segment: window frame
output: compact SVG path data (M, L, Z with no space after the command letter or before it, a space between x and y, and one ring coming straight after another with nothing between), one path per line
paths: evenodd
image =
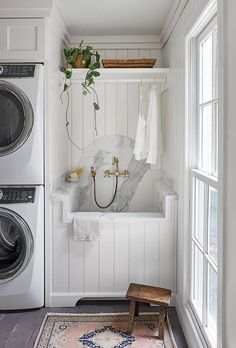
M224 264L224 239L223 235L225 210L224 201L224 184L225 140L226 138L225 133L226 129L224 117L223 117L225 109L223 103L225 94L224 87L224 72L221 67L224 61L223 41L222 32L223 22L220 9L220 13L217 13L217 0L210 0L201 14L185 38L185 84L186 88L185 93L185 136L184 189L184 206L185 210L184 223L184 236L185 240L184 244L183 265L184 272L183 277L183 293L181 302L196 341L201 346L206 348L211 346L209 340L200 327L189 302L191 294L191 289L190 285L191 281L191 255L190 251L191 235L189 231L192 214L190 207L190 203L192 199L190 187L191 180L190 169L196 168L196 158L191 155L196 152L195 143L196 145L196 116L195 112L196 108L196 89L192 81L196 81L196 38L212 20L217 15L217 26L218 30L217 39L218 49L217 53L218 57L218 95L219 99L218 112L218 123L217 127L218 135L218 176L219 180L218 185L218 252L217 307L217 348L223 348L223 317L222 313L223 307L223 295L225 288L223 280L224 280L223 270Z

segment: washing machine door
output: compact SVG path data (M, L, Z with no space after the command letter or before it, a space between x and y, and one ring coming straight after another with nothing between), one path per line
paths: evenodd
M11 210L4 208L0 208L0 283L3 283L12 280L18 276L22 273L29 263L33 253L33 237L31 231L29 227L23 218Z
M15 151L25 143L29 136L32 130L33 124L33 110L30 102L28 98L23 91L12 84L6 81L0 80L0 156L4 156L9 154Z

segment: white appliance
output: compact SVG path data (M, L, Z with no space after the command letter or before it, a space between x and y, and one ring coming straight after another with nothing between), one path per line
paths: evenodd
M43 64L0 64L0 169L0 185L39 185L44 183L43 138Z
M0 186L0 310L7 310L33 308L42 307L44 304L44 190L43 186Z

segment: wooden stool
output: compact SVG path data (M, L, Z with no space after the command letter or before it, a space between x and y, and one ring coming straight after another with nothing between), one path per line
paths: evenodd
M170 304L171 294L171 290L157 287L138 284L130 283L126 296L127 299L131 300L129 315L128 324L128 333L131 334L133 330L134 321L134 317L139 315L138 302L143 302L151 304L155 304L160 306L159 316L158 335L158 339L164 340L164 323L166 319L167 315L167 308Z

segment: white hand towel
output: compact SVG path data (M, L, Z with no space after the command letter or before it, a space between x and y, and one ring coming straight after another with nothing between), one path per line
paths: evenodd
M146 137L146 148L145 146L147 160L145 162L152 164L156 164L157 159L161 157L163 149L162 139L161 120L161 98L160 93L157 92L157 88L154 84L150 92L150 98L148 112L147 116Z
M141 160L145 158L145 152L144 154L145 148L145 144L146 126L146 121L141 113L140 112L138 119L136 134L136 137L134 149L133 153L134 153L136 161L137 160Z
M145 155L145 146L146 140L145 142L146 132L146 121L143 115L143 102L142 87L142 83L141 83L140 87L140 91L139 110L140 110L139 113L137 124L136 134L134 150L133 152L136 160L141 160L146 158Z
M99 236L100 226L100 221L101 213L97 212L78 212L74 214L73 224L74 240L85 241L91 241L95 239Z

